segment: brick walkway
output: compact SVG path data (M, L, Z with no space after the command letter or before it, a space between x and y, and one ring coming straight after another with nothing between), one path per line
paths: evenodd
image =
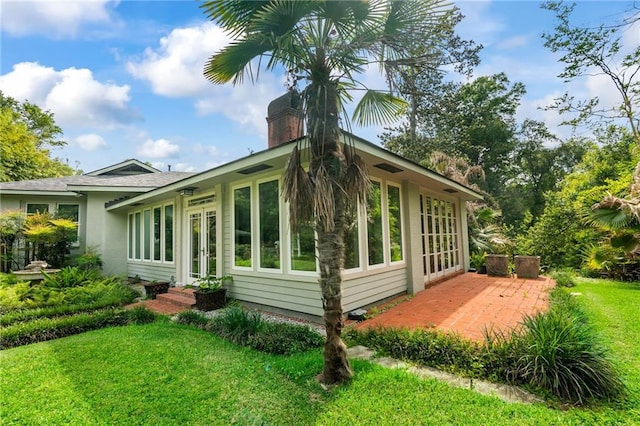
M417 294L411 299L359 324L357 328L378 326L420 328L436 328L446 331L452 331L473 340L483 340L483 328L500 329L506 331L516 326L526 314L532 314L548 308L548 291L556 284L549 277L540 277L536 279L521 279L510 277L491 277L474 273L465 273L433 286Z

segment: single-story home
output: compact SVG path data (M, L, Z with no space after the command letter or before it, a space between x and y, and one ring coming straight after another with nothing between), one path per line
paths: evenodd
M323 315L313 229L309 226L299 226L296 232L291 231L288 219L288 207L282 197L282 176L289 154L300 137L298 117L288 94L273 101L268 109L269 148L200 173L163 172L136 160L129 160L84 175L0 184L0 209L21 209L28 214L38 211L74 210L79 227L79 251L91 247L103 257L106 272L139 277L146 280L174 280L177 285L187 285L208 274L234 276L228 293L232 298L274 309L316 316ZM346 256L343 274L343 306L347 312L403 293L414 294L424 289L425 285L464 270L470 266L465 202L482 198L475 191L360 138L344 133L367 164L373 188L367 204L359 209L345 238Z

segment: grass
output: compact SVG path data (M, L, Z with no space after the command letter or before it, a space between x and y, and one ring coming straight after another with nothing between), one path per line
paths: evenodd
M606 405L589 409L558 410L542 405L511 404L467 390L453 388L437 381L420 379L402 371L390 370L362 361L352 361L356 376L348 385L325 392L316 384L315 377L322 369L321 350L287 357L268 355L234 345L201 330L168 322L104 329L52 341L0 351L0 418L4 424L184 424L365 425L444 424L477 425L537 425L541 424L572 425L638 424L640 401L638 393L640 389L640 326L637 320L637 307L640 303L640 285L619 284L592 280L580 280L575 288L598 328L612 347L629 389L629 398L620 405Z

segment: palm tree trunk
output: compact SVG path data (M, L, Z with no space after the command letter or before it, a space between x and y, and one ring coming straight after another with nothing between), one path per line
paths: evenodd
M318 241L317 245L320 273L320 280L327 337L324 350L324 366L321 381L327 384L342 383L353 375L347 359L346 346L341 339L342 328L344 324L342 302L342 279L341 272L344 261L344 246L343 239L345 224L344 220L346 197L341 182L344 176L345 164L344 155L341 148L338 118L338 101L336 84L320 77L318 82L312 82L307 89L308 126L311 152L310 176L314 184L315 216L315 225ZM322 76L330 74L317 73Z

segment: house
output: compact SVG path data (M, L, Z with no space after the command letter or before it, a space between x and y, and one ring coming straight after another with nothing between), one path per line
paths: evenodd
M39 204L54 206L78 205L81 247L94 247L102 256L108 272L124 273L150 280L167 280L174 276L178 285L191 284L206 274L232 275L234 279L228 294L238 300L275 309L315 316L323 315L313 231L310 225L300 225L295 233L289 228L288 207L282 198L282 174L291 150L302 137L298 132L301 126L288 94L271 102L268 109L269 148L201 173L190 175L158 171L133 159L83 176L0 184L1 208L20 208L29 213ZM423 290L426 284L463 271L469 266L468 240L465 203L482 197L471 189L355 136L345 133L343 137L349 141L366 163L373 187L369 202L360 208L345 237L346 255L343 273L343 304L346 312L406 292L413 294Z

